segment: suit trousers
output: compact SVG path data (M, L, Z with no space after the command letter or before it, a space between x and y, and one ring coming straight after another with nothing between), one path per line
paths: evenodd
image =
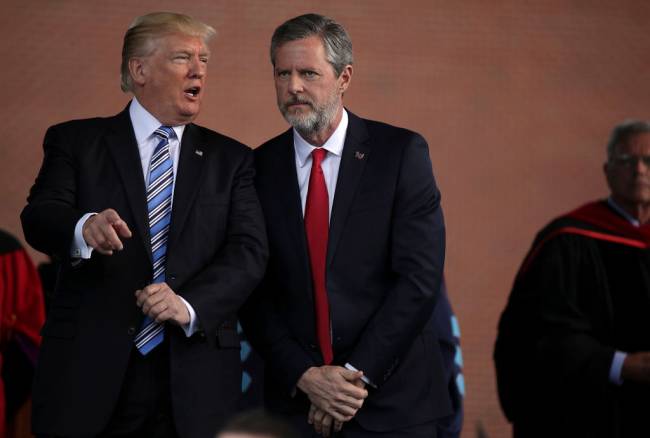
M173 417L171 402L169 364L169 343L166 338L162 343L145 356L141 355L134 344L116 407L103 431L95 437L77 437L80 438L138 438L145 437L168 438L177 438ZM37 438L74 438L60 436L46 435L37 435Z
M169 343L166 336L164 341L148 354L144 356L134 347L132 351L118 402L116 407L107 426L98 438L154 437L169 438L177 438L173 417L171 402L169 363Z

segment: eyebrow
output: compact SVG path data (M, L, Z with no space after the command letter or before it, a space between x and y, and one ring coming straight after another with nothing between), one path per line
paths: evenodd
M183 48L183 49L172 50L171 54L185 54L192 55L195 53L194 50L190 49ZM210 55L210 51L206 49L207 50L203 50L198 53L199 56L208 56Z

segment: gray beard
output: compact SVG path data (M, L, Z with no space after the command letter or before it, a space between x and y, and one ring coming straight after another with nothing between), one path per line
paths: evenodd
M320 132L331 124L335 117L338 109L338 103L336 97L320 107L316 107L310 102L312 111L306 114L292 114L288 112L284 106L280 108L284 118L303 138L309 138Z

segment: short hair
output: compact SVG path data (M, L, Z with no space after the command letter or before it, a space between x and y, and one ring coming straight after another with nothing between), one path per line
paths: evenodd
M122 51L121 72L121 88L123 92L133 91L133 85L128 63L131 58L148 56L157 48L153 43L157 38L171 34L178 33L202 38L206 44L216 33L214 28L187 15L170 12L154 12L136 18L131 24L125 34Z
M614 127L607 145L607 158L609 162L614 156L616 147L620 144L624 144L628 142L630 138L638 134L650 132L650 122L638 120L628 120Z
M222 428L217 436L218 437L223 433L236 433L258 435L267 435L276 438L298 438L296 431L286 422L274 416L272 416L261 409L256 409L239 414L232 419Z
M275 29L271 40L270 55L272 64L275 66L275 59L276 53L279 47L288 42L307 38L313 36L318 36L323 43L327 60L333 67L337 77L338 77L346 66L353 64L353 58L352 43L350 38L343 26L332 19L318 14L310 13L293 18L285 22Z

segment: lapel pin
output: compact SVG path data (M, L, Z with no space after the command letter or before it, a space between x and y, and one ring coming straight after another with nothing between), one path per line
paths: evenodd
M203 151L198 149L196 149L195 152L196 155L200 157L204 156L203 155Z
M354 153L355 158L359 160L363 160L365 156L365 153L359 152L360 151L355 151L355 155Z

